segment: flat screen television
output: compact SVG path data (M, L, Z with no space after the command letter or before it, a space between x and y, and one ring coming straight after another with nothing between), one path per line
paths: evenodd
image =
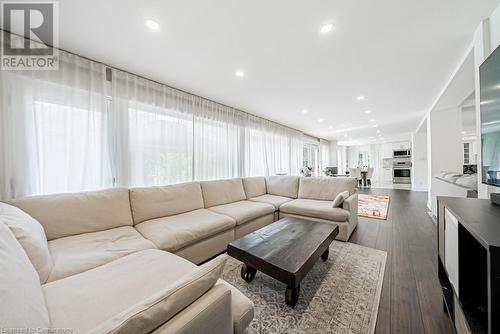
M500 187L500 47L494 51L480 67L480 108L481 130L482 183L494 186Z

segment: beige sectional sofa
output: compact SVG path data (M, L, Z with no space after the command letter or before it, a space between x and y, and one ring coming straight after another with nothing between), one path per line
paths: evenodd
M286 216L306 217L313 220L338 223L340 227L339 239L346 241L357 223L357 205L356 180L346 178L308 178L274 176L184 183L176 185L127 189L121 188L73 194L37 196L0 203L0 275L3 283L0 291L6 298L0 307L0 323L3 327L70 328L76 333L90 332L97 333L157 332L166 333L243 333L253 317L253 303L239 291L219 278L225 262L224 255L197 266L225 251L228 243ZM350 194L341 207L333 208L332 202L336 195L346 189Z

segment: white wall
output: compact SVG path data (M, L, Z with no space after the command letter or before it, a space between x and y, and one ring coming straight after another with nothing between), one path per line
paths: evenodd
M413 162L412 185L413 190L424 191L428 191L428 177L427 154L427 132L417 132L412 135L412 149L413 147L412 158Z
M430 155L431 175L433 176L442 171L461 173L463 167L462 145L461 130L462 126L461 113L461 109L457 107L439 111L432 111L430 114L430 137L432 149ZM432 210L434 215L437 215L436 204L434 198L436 194L434 190L436 180L432 177L429 191L430 190L432 197Z
M434 111L430 114L430 126L432 146L431 159L431 171L433 175L441 171L450 171L460 173L462 170L462 145L461 130L462 126L461 117L461 112L459 108L451 108L446 110Z

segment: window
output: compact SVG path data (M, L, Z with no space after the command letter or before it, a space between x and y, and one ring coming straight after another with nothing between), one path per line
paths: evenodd
M34 129L35 135L32 143L35 154L36 193L40 194L95 189L112 186L112 179L108 157L108 146L106 138L106 122L103 112L82 109L69 106L39 101L35 101L34 106Z
M241 131L240 127L230 122L225 122L221 120L217 120L195 116L194 131L194 176L195 180L208 180L241 176L241 170L242 166L241 159Z
M300 151L302 144L300 137L285 133L279 129L247 127L245 130L244 144L245 150L244 162L245 168L244 175L248 176L269 175L296 175L299 173L301 161Z
M37 194L90 190L121 186L126 187L164 185L195 180L227 178L249 175L299 174L302 133L286 127L122 71L107 69L104 65L61 51L60 71L38 71L18 73L2 73L0 85L0 170L0 198L13 198ZM314 166L318 166L317 148L311 157Z
M304 144L303 147L303 166L306 167L312 167L313 176L314 175L321 175L319 163L319 147L318 145L310 144Z
M193 139L192 116L175 111L139 103L135 106L128 109L128 166L123 166L129 169L129 186L161 185L191 181L192 177Z

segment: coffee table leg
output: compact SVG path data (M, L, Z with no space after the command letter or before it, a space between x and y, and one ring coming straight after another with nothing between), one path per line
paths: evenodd
M256 274L256 269L248 265L244 264L243 263L241 270L241 276L245 281L250 282L252 281Z
M322 255L321 256L321 260L322 258L323 262L326 262L328 260L329 254L329 249L328 247Z
M300 285L295 288L291 287L287 287L286 289L285 296L285 301L287 305L293 308L296 304L297 303L300 291Z

